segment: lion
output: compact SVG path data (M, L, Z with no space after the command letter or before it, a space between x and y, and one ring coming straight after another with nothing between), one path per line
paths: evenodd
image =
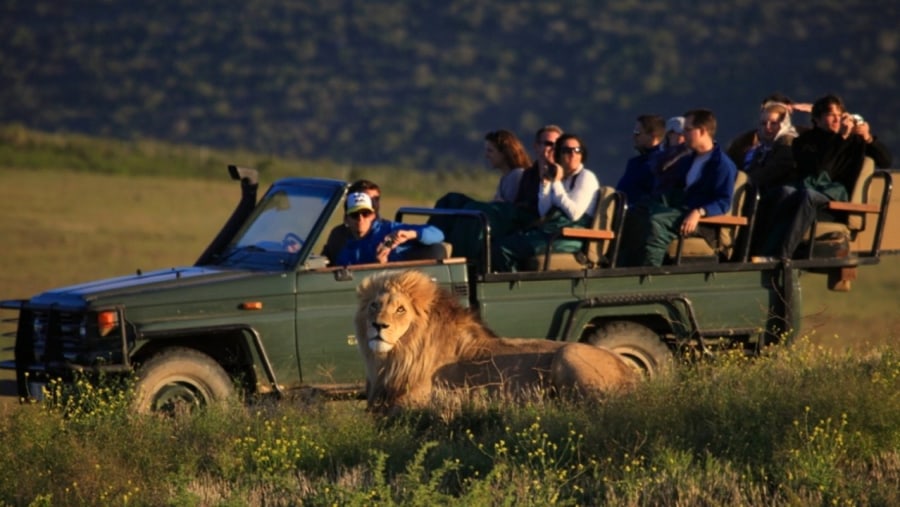
M357 289L359 304L355 319L357 344L365 363L367 405L370 410L380 412L423 407L431 401L435 388L465 389L480 388L517 395L527 392L569 392L596 398L612 391L630 387L639 375L626 361L613 351L587 344L523 338L501 338L485 326L472 311L462 306L450 292L442 289L424 273L413 270L399 272L386 272L372 275L363 280Z

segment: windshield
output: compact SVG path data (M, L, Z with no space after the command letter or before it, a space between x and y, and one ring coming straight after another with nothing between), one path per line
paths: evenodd
M253 212L220 257L218 264L256 269L282 269L295 264L307 244L315 241L313 234L320 219L329 202L334 198L334 188L325 186L281 185L270 190L257 205Z

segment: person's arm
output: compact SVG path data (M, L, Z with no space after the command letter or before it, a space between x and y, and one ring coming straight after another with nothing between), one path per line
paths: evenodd
M538 192L538 208L539 216L542 217L548 213L553 206L553 202L551 196L551 183L546 179L541 178Z
M576 180L572 190L567 190L564 183L558 180L553 182L550 190L552 203L559 208L573 221L578 220L586 213L599 188L599 182L594 173L583 166L579 173L575 175Z
M702 176L712 179L712 184L707 187L710 191L706 199L702 199L699 207L698 205L698 213L703 216L712 216L721 215L730 212L736 176L736 169L733 163L728 159L723 159ZM699 211L701 207L704 211Z
M892 163L892 155L888 148L875 137L871 137L871 142L868 142L865 147L865 154L873 159L877 168L885 169L891 167Z
M439 243L444 240L444 234L438 227L426 224L420 225L415 225L399 223L394 223L391 228L391 232L385 236L381 244L387 244L387 246L397 246L406 242L415 240L424 245L429 245Z

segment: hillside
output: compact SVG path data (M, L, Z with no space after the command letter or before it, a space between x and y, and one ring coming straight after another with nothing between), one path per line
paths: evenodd
M283 156L330 159L340 164L385 164L422 168L481 168L481 138L488 129L510 128L527 138L540 125L551 121L586 136L593 155L588 164L606 180L616 178L631 150L630 132L635 115L649 111L671 116L700 105L713 108L720 117L720 139L724 141L755 122L755 107L763 96L778 89L799 101L810 101L829 90L842 94L853 112L862 113L889 147L900 148L900 102L894 95L898 72L900 6L888 1L753 2L746 0L695 3L682 0L519 2L344 0L201 2L167 0L150 2L7 0L0 29L0 123L20 123L31 128L246 149Z

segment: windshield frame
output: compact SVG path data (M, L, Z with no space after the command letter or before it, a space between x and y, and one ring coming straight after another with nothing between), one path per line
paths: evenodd
M211 264L229 268L271 271L295 271L309 263L321 267L319 262L310 262L318 257L312 250L328 221L343 198L348 184L342 181L320 178L289 178L278 181L269 188L237 231ZM288 232L293 233L300 240L301 246L297 251L288 251L283 242Z

